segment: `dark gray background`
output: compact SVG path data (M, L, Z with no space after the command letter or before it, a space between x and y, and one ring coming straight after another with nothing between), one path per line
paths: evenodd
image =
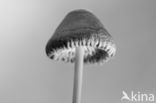
M156 0L1 0L0 3L0 103L72 103L73 73L74 64L68 64L61 62L52 61L45 55L45 45L59 24L67 13L72 10L83 8L91 11L102 21L106 28L113 37L117 46L117 53L113 60L110 61L101 66L97 65L89 65L84 67L84 77L83 86L82 103L120 103L121 94L123 90L129 93L132 91L146 93L153 93L156 95L156 44Z

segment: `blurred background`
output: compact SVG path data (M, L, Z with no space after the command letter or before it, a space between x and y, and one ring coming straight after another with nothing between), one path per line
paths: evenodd
M99 65L86 65L84 69L83 86L82 103L121 103L120 99L122 95L123 90L130 94L131 91L145 93L152 93L156 95L156 44L156 0L1 0L0 3L0 103L72 103L72 93L73 85L74 65L50 60L45 53L45 45L59 24L68 12L77 9L85 9L94 13L101 21L110 34L112 35L117 46L117 51L116 55L113 59L101 66Z

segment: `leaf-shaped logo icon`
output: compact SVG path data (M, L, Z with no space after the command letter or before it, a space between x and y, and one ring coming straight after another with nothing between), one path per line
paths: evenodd
M127 100L131 101L126 92L124 91L122 91L123 97L122 95L121 102L123 100Z

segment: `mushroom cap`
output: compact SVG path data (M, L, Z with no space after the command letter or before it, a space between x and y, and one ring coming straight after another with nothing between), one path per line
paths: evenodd
M107 61L112 57L115 55L116 50L116 46L113 41L112 37L107 31L104 27L102 23L100 21L95 15L88 11L84 10L74 10L67 14L67 15L57 28L54 33L53 35L48 42L46 46L46 53L49 58L56 60L62 60L66 62L72 62L72 64L75 60L75 48L79 46L83 47L84 49L84 63L99 63Z

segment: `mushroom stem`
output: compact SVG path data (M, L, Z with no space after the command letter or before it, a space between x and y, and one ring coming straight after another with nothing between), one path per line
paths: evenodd
M73 103L80 103L81 102L81 98L82 86L83 72L83 64L84 60L83 62L84 56L84 51L83 47L76 47L76 51L75 62L75 67L74 76L74 80L73 95Z

